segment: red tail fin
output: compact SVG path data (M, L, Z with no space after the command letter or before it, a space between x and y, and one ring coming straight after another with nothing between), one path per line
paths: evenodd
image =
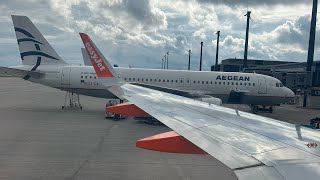
M96 72L98 77L114 77L114 76L105 62L105 58L96 47L95 45L91 40L88 35L84 33L80 33L80 36L82 40L87 52L93 66Z

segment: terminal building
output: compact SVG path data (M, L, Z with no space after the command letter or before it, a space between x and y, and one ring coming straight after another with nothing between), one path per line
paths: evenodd
M226 59L221 61L221 64L218 65L218 69L219 71L228 72L238 72L242 71L244 62L244 59ZM252 68L250 67L256 68L254 67L259 67L275 65L288 64L292 64L297 62L280 61L264 60L258 60L248 59L247 62L247 67ZM216 66L211 66L211 70L214 71L215 67Z

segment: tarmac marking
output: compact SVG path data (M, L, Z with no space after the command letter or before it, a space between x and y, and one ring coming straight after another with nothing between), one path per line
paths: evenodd
M113 124L112 126L106 129L105 130L102 136L100 136L98 144L94 147L90 153L86 156L84 160L79 166L76 170L71 176L70 178L71 180L76 179L76 177L77 175L86 164L89 163L90 159L92 159L94 155L95 155L101 151L102 147L106 137L110 134L111 130L116 127L120 125L117 124Z

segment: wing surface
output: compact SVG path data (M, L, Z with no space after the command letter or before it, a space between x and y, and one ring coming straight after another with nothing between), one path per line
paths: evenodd
M300 180L304 177L310 177L307 179L318 179L320 176L320 155L319 147L307 147L311 144L320 144L320 134L316 131L276 120L256 115L206 103L150 89L129 84L123 84L122 87L126 99L157 119L229 167L235 171L239 179L281 179Z

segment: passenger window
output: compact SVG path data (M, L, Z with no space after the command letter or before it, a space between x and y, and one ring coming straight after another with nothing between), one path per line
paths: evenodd
M169 83L169 80L166 81Z
M145 80L148 81L148 79Z
M85 79L87 79L87 76L85 76Z
M152 79L150 79L150 82L152 82Z
M141 77L141 81L144 81L143 77L142 79Z
M176 80L176 83L178 83L178 80Z
M175 81L171 80L171 84L172 83Z
M208 81L206 81L206 84L208 84Z
M163 79L163 82L165 82L165 79Z
M236 82L236 85L238 85L238 82Z
M251 86L251 83L248 83L248 86Z
M187 83L189 83L189 80L187 80Z
M129 78L129 81L131 81L131 78Z
M157 79L154 79L154 82L157 82Z
M227 82L227 85L231 84L229 83L231 82Z
M140 81L139 77L137 80L138 81Z
M127 81L127 78L124 78L125 81Z
M194 85L196 82L197 81L193 81Z
M204 81L202 81L202 84L204 84Z
M234 85L234 82L232 82L232 85Z
M252 83L253 86L255 86L255 83Z
M83 76L80 77L83 78Z
M214 83L217 84L217 82Z
M161 82L161 79L159 79L158 82Z
M183 80L180 80L180 83L183 83Z
M246 83L243 84L246 86Z
M242 85L242 83L239 84Z
M198 84L200 84L200 81L198 81Z
M94 76L94 79L96 79L96 76Z
M212 80L211 82L210 80L210 84L213 84Z
M218 83L221 84L221 82Z
M225 82L223 82L223 85L225 85Z

